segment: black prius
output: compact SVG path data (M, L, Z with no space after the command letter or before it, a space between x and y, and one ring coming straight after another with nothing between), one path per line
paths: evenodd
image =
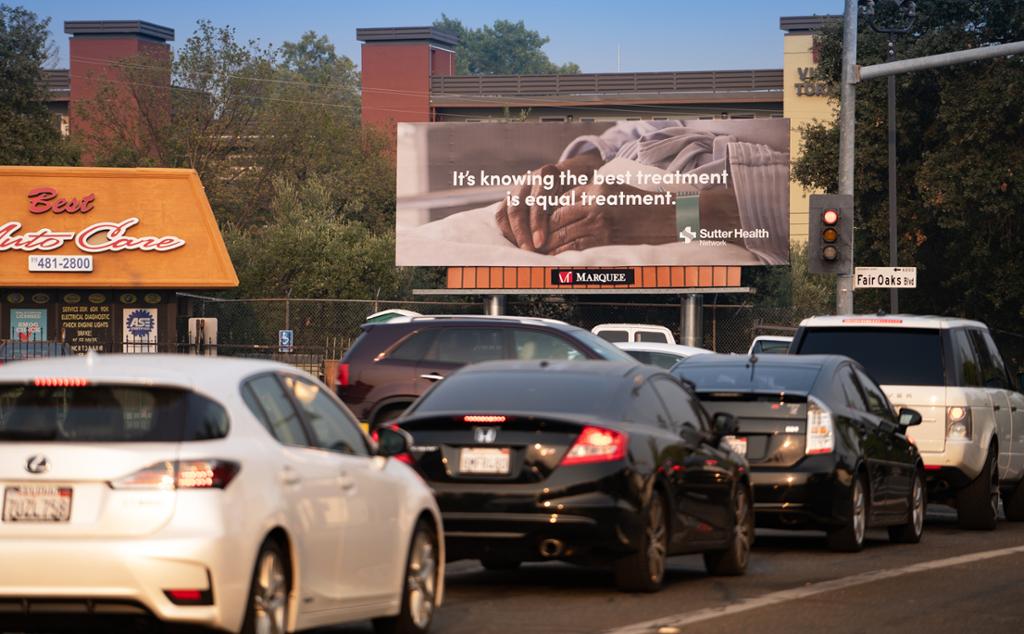
M618 586L625 591L655 591L661 586L667 555L701 552L711 574L734 575L745 572L754 532L752 498L745 460L719 445L722 435L735 431L731 415L708 417L695 396L665 370L632 363L600 361L496 361L462 368L424 394L396 424L413 437L410 462L434 489L443 515L448 559L476 558L490 569L510 569L525 561L564 560L585 564L613 563ZM386 434L397 433L392 426L379 429L382 443Z
M723 439L750 462L758 527L827 530L829 545L839 551L860 551L867 527L887 527L892 541L914 543L921 539L925 509L923 462L915 446L906 438L906 428L921 423L920 413L904 408L897 415L882 391L857 362L838 355L766 356L699 355L683 360L671 369L674 375L693 384L706 409L734 414L738 432Z

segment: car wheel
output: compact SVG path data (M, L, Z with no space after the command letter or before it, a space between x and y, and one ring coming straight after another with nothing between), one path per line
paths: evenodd
M979 475L967 486L958 492L956 497L958 516L958 522L961 528L973 530L992 530L996 528L999 500L998 464L996 448L993 446Z
M843 552L859 552L863 547L868 515L867 489L863 476L857 476L851 487L846 510L846 519L844 525L829 530L827 537L829 547L833 550Z
M615 566L616 585L620 590L628 592L654 592L660 589L664 577L668 545L668 530L664 498L656 492L644 513L644 529L638 551L616 561Z
M751 547L754 539L754 516L753 505L749 494L745 486L741 486L737 490L734 500L735 521L731 543L726 550L708 551L703 554L706 569L710 574L718 576L735 576L744 574L748 564Z
M1011 521L1024 521L1024 480L1022 480L1010 491L1003 496L1003 508L1007 519Z
M908 523L889 527L888 530L891 541L898 543L916 543L920 542L923 532L926 507L923 480L920 472L915 469L910 492L910 513L908 519Z
M486 558L481 560L481 563L484 568L489 571L509 571L519 568L522 562L514 559L494 558Z
M263 544L257 558L251 586L245 620L241 630L243 634L284 634L288 626L289 616L289 596L290 586L287 560L282 547L275 541L269 540Z
M438 541L436 532L430 524L421 520L417 525L410 547L407 561L401 608L400 613L394 617L373 619L374 630L379 634L421 634L427 632L431 624L436 607L439 568L438 557Z

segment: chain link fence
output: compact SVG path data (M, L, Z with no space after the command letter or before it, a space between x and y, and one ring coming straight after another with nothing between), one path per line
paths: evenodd
M483 314L483 302L465 301L394 301L275 298L271 299L222 299L191 295L181 295L187 303L178 332L187 332L188 317L214 318L218 320L218 343L222 348L277 345L279 330L293 330L294 345L306 349L321 349L325 359L338 359L361 332L360 328L370 314L387 309L403 309L425 314ZM681 312L680 303L575 301L571 298L538 297L510 300L506 307L508 315L554 318L588 329L602 323L617 322L663 325L679 335ZM759 335L792 335L801 319L810 316L792 308L769 308L740 304L709 304L704 306L702 346L720 352L746 352L753 338Z

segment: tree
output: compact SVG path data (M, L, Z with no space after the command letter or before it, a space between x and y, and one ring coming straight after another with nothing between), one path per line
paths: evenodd
M49 56L48 37L49 19L40 20L36 14L23 8L0 4L0 140L0 164L59 165L74 164L77 160L77 152L62 136L55 118L48 110L44 101L46 97L42 83L42 69Z
M528 29L522 21L496 20L493 24L474 29L465 27L460 20L444 15L433 23L434 27L451 33L459 37L459 43L456 49L456 74L575 74L580 72L579 66L571 61L561 65L555 65L541 48L551 40L537 31Z
M984 320L995 329L1017 332L1024 313L1024 264L1018 241L1024 234L1024 118L1024 60L1019 56L897 75L899 264L918 266L918 289L900 293L901 311L968 316ZM857 212L856 261L863 266L888 263L887 148L886 82L874 79L857 85L855 179ZM898 40L899 57L910 58L1024 39L1024 4L1016 0L961 2L954 0L919 0L914 32ZM835 122L806 127L802 132L804 153L794 164L794 177L804 185L834 192L837 185L838 134ZM821 76L837 90L840 75L841 25L832 23L819 35ZM865 65L882 62L886 53L885 38L862 23L858 39L858 63ZM887 293L857 293L858 310L887 309Z
M224 236L241 281L236 293L243 297L284 297L321 298L356 297L399 297L408 293L412 279L412 270L393 266L394 232L374 232L361 222L338 220L334 212L332 185L316 176L300 183L284 179L275 179L271 221L259 226L241 227L232 224L225 229Z

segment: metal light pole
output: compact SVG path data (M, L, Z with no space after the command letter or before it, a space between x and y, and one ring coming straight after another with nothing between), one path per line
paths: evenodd
M892 268L898 266L897 180L896 135L895 75L889 75L887 79L888 123L888 164L889 264ZM912 0L890 0L896 3L903 20L903 24L882 26L876 22L875 0L866 0L863 11L871 28L876 32L886 34L888 38L887 61L892 63L895 59L895 41L897 35L907 33L912 29L916 14L916 3ZM890 312L894 314L899 312L898 288L890 288Z
M838 194L854 195L855 111L856 82L858 81L856 60L857 52L857 34L858 0L845 0L843 24L843 45L839 124L840 130L840 148L839 157ZM841 315L853 313L853 269L837 275L836 302L836 314ZM853 250L852 243L849 249Z

